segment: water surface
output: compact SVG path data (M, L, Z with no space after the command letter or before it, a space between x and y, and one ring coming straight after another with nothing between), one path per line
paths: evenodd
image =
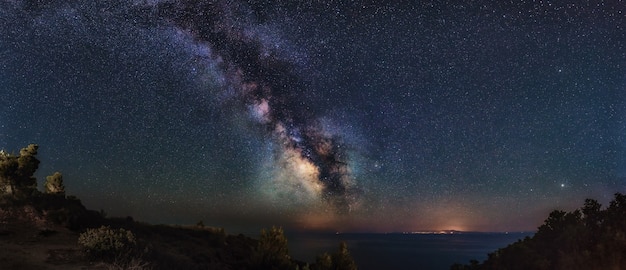
M345 241L360 270L391 269L449 269L452 264L457 263L467 264L472 258L481 261L487 258L487 254L532 234L528 233L468 233L446 234L337 234L311 233L287 234L291 254L293 258L311 262L315 261L315 256L326 251L337 251L339 241Z

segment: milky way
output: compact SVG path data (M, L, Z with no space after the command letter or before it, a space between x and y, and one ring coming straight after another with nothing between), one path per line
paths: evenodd
M278 226L340 230L391 231L420 229L533 230L554 207L569 210L591 197L606 202L626 187L626 61L624 4L610 2L591 3L540 1L496 2L415 1L410 3L359 1L131 1L0 1L0 148L13 152L30 143L39 143L41 166L37 176L40 181L57 170L63 173L68 193L79 196L88 207L156 223L204 223L231 228Z
M280 145L276 159L283 162L276 162L284 169L299 172L288 176L288 181L294 181L297 190L302 189L315 196L319 196L336 207L338 211L349 212L356 200L357 193L354 179L350 172L348 155L339 137L324 130L319 122L299 96L307 88L293 71L294 67L288 60L282 59L268 48L252 34L246 32L245 25L240 22L246 20L245 9L239 10L220 1L191 1L182 3L167 3L156 7L163 12L160 16L170 20L192 34L197 41L207 44L223 61L221 66L229 79L229 87L234 88L238 99L248 108L251 116L260 124L264 125L266 130Z
M140 3L129 6L120 6L112 9L107 5L97 5L76 9L71 6L60 4L24 4L24 10L54 11L56 15L75 19L67 31L72 35L90 38L85 46L108 46L99 42L112 43L106 37L112 34L105 28L88 28L79 22L86 19L97 24L102 18L132 15L134 30L120 29L119 35L123 38L126 31L131 35L161 28L159 35L168 35L169 42L183 51L189 51L192 55L190 66L178 68L176 76L182 78L186 77L184 69L192 68L193 73L198 73L200 68L211 74L206 89L199 88L200 95L210 95L212 100L218 99L221 109L231 110L233 106L246 111L252 121L263 127L265 134L275 143L274 156L269 157L274 171L267 183L261 183L261 188L274 191L266 195L272 196L277 193L304 204L317 204L321 202L334 211L349 212L357 200L358 190L349 166L349 157L340 135L326 131L299 94L307 91L307 87L295 72L291 60L282 58L252 30L253 18L246 14L250 10L242 5L220 1L198 1L176 2L164 1L155 3ZM194 108L189 113L194 117L207 117L200 115L213 103L200 100L185 105ZM99 8L104 14L90 15L81 12ZM159 94L172 97L173 88ZM182 55L182 59L173 59L174 62L184 62L189 56ZM201 76L188 78L193 81L202 81ZM120 22L114 21L112 25L118 26Z

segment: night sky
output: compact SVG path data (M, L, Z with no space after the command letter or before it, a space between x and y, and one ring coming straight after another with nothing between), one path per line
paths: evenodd
M79 196L88 208L152 223L193 224L199 221L234 232L278 225L293 229L384 232L448 229L490 231L535 230L553 209L574 210L590 197L606 204L616 192L626 192L626 3L621 1L393 1L301 1L201 1L115 0L89 1L1 0L0 5L0 148L15 152L30 143L39 143L39 185L53 172L62 171L68 194Z

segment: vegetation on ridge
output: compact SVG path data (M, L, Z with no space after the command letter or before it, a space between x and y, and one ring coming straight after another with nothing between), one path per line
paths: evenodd
M471 261L469 265L454 264L450 269L455 270L512 269L626 269L626 195L617 192L607 208L603 209L601 204L592 199L586 199L583 207L572 212L567 212L556 210L550 213L544 224L539 227L537 233L532 237L527 237L488 255L488 259L481 263L475 260Z
M134 221L133 217L119 218L105 218L105 213L86 209L78 198L66 195L61 172L46 177L43 193L37 190L37 179L33 176L39 165L39 161L36 157L38 147L34 143L21 150L19 155L10 154L0 150L0 246L12 241L23 251L32 247L24 247L22 239L17 238L18 231L31 230L38 230L37 237L30 243L54 238L62 230L67 230L64 240L73 239L73 243L53 243L53 247L62 245L66 248L56 249L46 247L47 258L45 262L54 262L54 267L84 269L86 264L97 269L279 269L350 270L357 269L345 243L341 243L337 252L330 254L324 253L313 263L307 263L295 260L290 257L285 236L282 228L276 227L262 231L259 241L243 235L227 235L222 228L205 227L203 221L194 226L181 226L151 225ZM7 262L13 257L7 251L0 255L0 264L10 268L31 269L38 269L42 267L26 260L17 258Z

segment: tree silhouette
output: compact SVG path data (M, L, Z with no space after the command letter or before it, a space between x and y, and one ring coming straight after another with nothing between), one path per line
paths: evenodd
M626 195L617 193L607 209L602 210L602 206L596 200L586 199L582 208L571 212L553 211L539 228L536 234L489 254L487 260L481 264L461 265L453 265L451 269L591 269L626 269Z
M332 269L333 265L332 259L331 255L327 253L323 253L323 254L317 256L315 264L310 268L313 270L328 270Z
M341 270L355 270L357 269L356 264L349 252L347 246L346 242L341 241L339 245L339 249L337 253L333 255L333 264L335 265L334 269Z
M11 218L13 211L17 215L25 214L24 219L17 219L20 226L27 223L39 228L43 223L47 229L51 223L64 226L71 230L76 231L100 227L100 229L89 229L79 236L79 243L91 259L115 261L115 268L126 268L124 264L134 262L135 256L143 256L147 254L156 262L155 269L273 269L277 270L310 269L343 269L352 270L356 268L345 243L340 244L338 252L331 255L327 253L319 257L315 264L310 265L302 261L294 260L290 257L286 238L281 227L273 227L268 230L262 230L258 241L241 235L235 236L227 235L224 230L206 227L201 220L195 229L189 230L178 227L165 228L137 223L130 216L124 219L116 218L105 218L104 211L99 212L87 209L76 196L65 196L65 188L63 182L63 176L59 171L47 176L43 186L44 193L37 192L37 182L34 176L40 162L36 157L38 148L34 143L24 148L16 155L0 150L0 210L9 210ZM137 242L128 228L136 229L144 235L161 235L170 239L179 240L185 245L211 247L208 253L195 252L186 247L170 249L172 241L167 241L156 253L149 248L135 249ZM51 231L47 230L40 232L40 236L48 236ZM173 249L177 255L168 256ZM179 257L186 263L180 265Z
M259 257L259 266L263 269L286 269L291 268L291 259L288 250L287 239L282 228L273 226L270 230L262 229L257 248L257 250Z
M16 185L17 179L16 181L18 166L17 157L8 153L4 151L0 151L0 191L5 194L9 194L13 195L15 193Z
M36 144L30 144L25 148L21 148L19 157L2 151L0 154L0 191L3 193L21 197L32 195L36 190L36 186L37 182L35 177L33 176L38 168L40 161L36 158L38 147Z
M356 270L357 268L356 264L349 252L346 243L342 241L339 245L339 248L337 252L332 254L324 253L320 255L316 258L316 262L311 267L312 270Z

